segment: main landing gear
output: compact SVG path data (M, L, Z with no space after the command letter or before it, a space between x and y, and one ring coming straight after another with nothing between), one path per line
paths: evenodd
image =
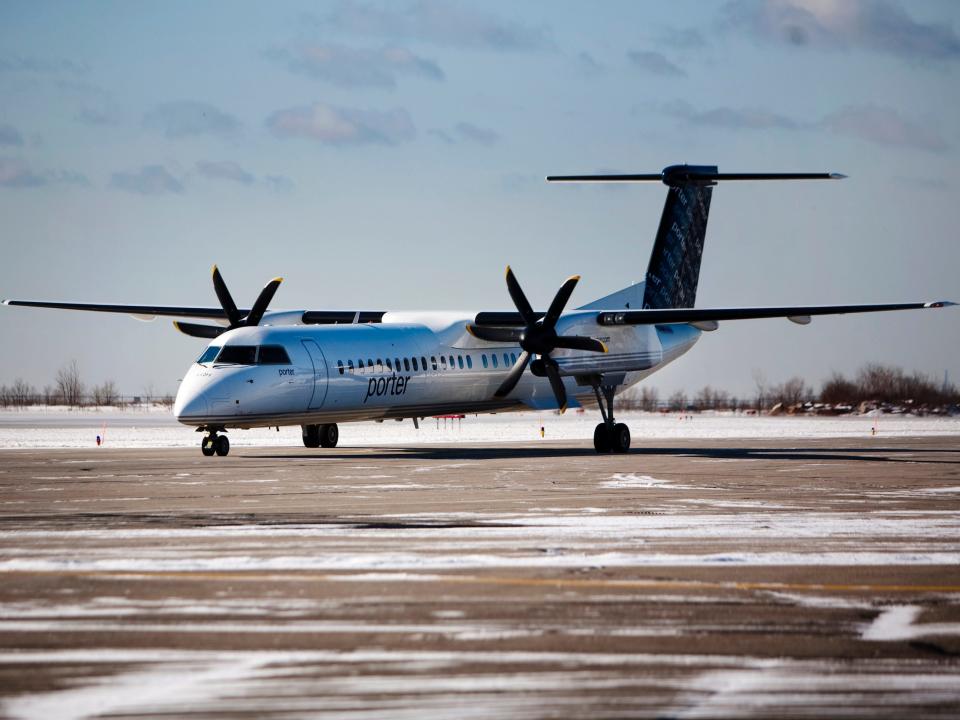
M208 433L203 439L201 443L201 450L203 455L209 457L215 454L219 456L225 456L229 453L230 445L229 441L226 435L218 435L216 429L210 429Z
M309 425L302 425L302 432L303 444L309 448L315 448L319 447L330 448L336 447L339 437L339 430L337 424L331 424Z
M602 384L602 379L596 378L590 383L595 393L603 420L595 429L594 436L594 445L597 453L626 453L630 446L630 431L626 424L615 422L613 411L616 384Z

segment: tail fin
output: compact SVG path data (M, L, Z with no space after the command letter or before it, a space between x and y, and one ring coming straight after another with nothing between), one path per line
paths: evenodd
M690 308L694 307L712 193L712 183L680 180L670 185L647 270L643 303L644 308L662 309L673 308ZM684 168L698 175L716 175L717 166L689 166Z
M694 307L713 186L720 181L841 179L846 176L835 173L719 173L717 166L674 165L656 174L547 176L548 182L662 182L669 188L647 271L643 299L643 307L654 309L687 308Z

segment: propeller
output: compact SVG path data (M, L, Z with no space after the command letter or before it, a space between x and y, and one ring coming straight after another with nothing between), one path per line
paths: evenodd
M506 280L508 291L525 324L525 327L504 327L467 324L467 331L479 339L499 343L518 343L523 350L496 393L495 397L506 397L515 387L529 363L534 375L548 378L561 411L566 411L567 397L557 362L549 355L557 348L597 352L608 352L605 344L591 337L558 335L556 331L556 325L580 277L572 276L566 280L556 294L547 311L542 317L534 312L510 266L506 270ZM538 355L537 359L531 361L532 355Z
M240 327L258 326L283 279L279 277L271 280L264 286L250 310L245 313L238 309L217 266L213 265L212 278L215 292L229 324L227 328L214 325L205 325L175 321L174 324L177 329L190 336L210 339L218 336L224 332Z

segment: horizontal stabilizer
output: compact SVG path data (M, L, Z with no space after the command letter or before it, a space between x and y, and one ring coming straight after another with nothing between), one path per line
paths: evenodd
M722 181L808 180L832 180L846 178L844 174L827 172L815 173L721 173L714 171L705 170L706 166L673 165L663 169L659 174L610 174L564 175L547 176L547 182L591 182L595 183L616 182L641 183L648 182L660 182L669 186L696 184L710 185Z
M632 325L709 323L731 320L775 318L791 318L795 322L815 316L938 308L957 305L949 301L884 304L798 306L774 307L708 308L679 308L612 311L598 313L597 320L598 325Z

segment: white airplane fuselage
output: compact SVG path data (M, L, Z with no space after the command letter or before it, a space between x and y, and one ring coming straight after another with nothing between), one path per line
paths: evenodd
M386 313L381 323L326 325L265 325L232 329L212 341L209 346L283 347L289 364L194 362L181 382L173 411L178 421L189 426L235 428L313 424L529 409L555 409L558 405L547 379L527 372L506 398L494 396L521 351L518 345L497 344L476 339L465 330L476 313ZM591 374L624 375L618 393L690 350L701 332L688 325L653 326L649 325L597 326L595 311L585 310L564 314L557 326L558 333L589 335L603 341L609 349L604 354L559 349L550 355L558 363L571 405L596 404L590 384L577 384L577 377Z

